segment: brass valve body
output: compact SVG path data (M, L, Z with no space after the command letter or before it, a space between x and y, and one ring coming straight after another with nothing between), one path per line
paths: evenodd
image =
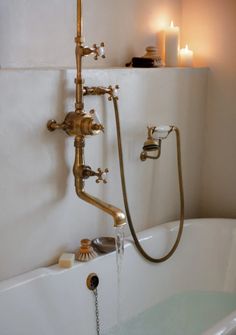
M73 137L79 136L94 135L98 134L105 129L104 128L101 124L94 123L94 121L91 115L83 113L71 112L66 115L64 122L62 124L58 124L55 120L50 120L47 125L48 129L48 130L53 131L57 129L61 129L65 131L69 136L75 136Z

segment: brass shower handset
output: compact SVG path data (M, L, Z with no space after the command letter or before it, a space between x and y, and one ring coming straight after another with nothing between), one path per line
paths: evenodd
M140 159L144 162L147 158L150 159L157 159L160 157L161 153L161 148L162 140L166 139L173 130L175 126L147 126L148 132L147 140L144 142L143 149L143 150L140 155ZM154 155L151 155L150 152L153 153L154 151Z

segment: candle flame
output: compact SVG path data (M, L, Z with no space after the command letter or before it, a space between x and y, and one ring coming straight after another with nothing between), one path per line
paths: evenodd
M189 50L188 45L186 43L185 50L188 51Z
M153 33L165 30L169 25L169 19L165 13L161 13L157 16L153 17L153 18L150 22L149 26L152 33Z
M174 26L173 19L170 24L170 27L173 28Z

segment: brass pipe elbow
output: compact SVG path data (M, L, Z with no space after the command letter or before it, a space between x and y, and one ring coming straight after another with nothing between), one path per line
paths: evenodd
M100 209L113 217L114 223L114 227L118 227L122 226L126 224L126 217L124 213L119 209L114 206L107 203L85 192L77 185L77 180L75 183L76 188L76 192L77 196L86 202Z

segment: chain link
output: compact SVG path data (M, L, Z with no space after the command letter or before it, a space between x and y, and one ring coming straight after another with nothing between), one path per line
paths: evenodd
M95 290L93 290L94 295L95 299L95 307L96 323L96 329L97 335L100 335L100 321L99 312L98 297L98 293L96 288Z

